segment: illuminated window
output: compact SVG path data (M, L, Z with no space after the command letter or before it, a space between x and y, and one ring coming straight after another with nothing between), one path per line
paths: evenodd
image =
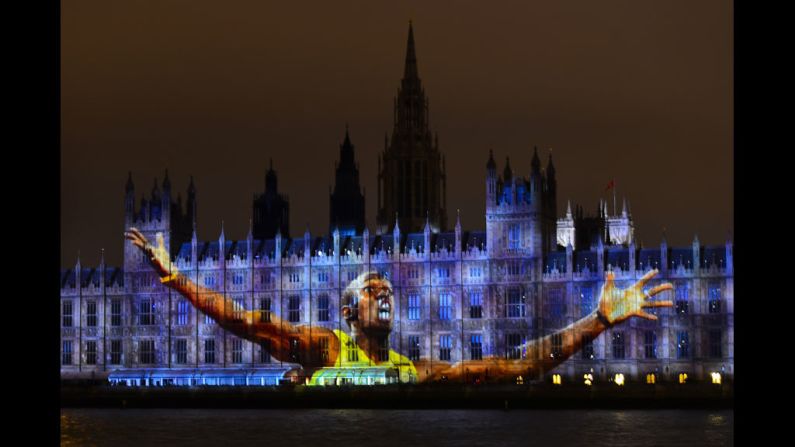
M377 360L379 362L384 362L389 360L389 345L388 336L383 336L378 339L378 343Z
M623 374L624 373L616 373L614 377L614 382L619 386L623 386L625 382L625 378Z
M647 359L657 359L657 337L655 331L644 331L644 357Z
M562 383L562 378L560 374L553 374L552 379L552 383L555 385L561 385Z
M113 365L117 365L121 364L122 354L122 340L114 339L116 340L111 340L110 349L110 361L109 363Z
M583 335L582 339L581 358L588 360L594 359L594 353L593 340L589 336Z
M358 362L359 360L358 355L358 351L356 343L351 340L350 339L347 343L346 349L347 353L347 360L350 362Z
M439 358L442 361L451 361L451 355L452 337L449 335L440 335L439 340L440 351Z
M288 302L288 318L289 322L300 322L300 297L296 296L290 296Z
M204 363L209 364L214 364L216 361L216 346L215 339L204 339Z
M709 354L710 358L722 358L722 329L711 329L709 332Z
M508 293L507 312L507 316L510 318L520 318L525 316L525 300L523 295L521 295L519 289L509 289Z
M482 335L478 334L473 334L475 335L471 335L470 342L470 355L472 360L482 360Z
M551 289L548 293L550 317L555 318L561 318L565 316L566 309L565 302L563 297L562 290L558 289Z
M556 333L551 335L551 350L550 354L551 358L561 358L563 354L563 348L562 350L563 343L563 339L562 334Z
M712 314L716 314L721 312L721 290L720 283L716 282L710 282L708 289L708 311Z
M155 364L155 349L154 340L148 339L139 341L139 364Z
M506 359L520 359L524 357L523 346L525 342L525 337L520 333L507 333L506 336Z
M322 364L326 364L329 360L329 337L324 336L318 337L317 341L318 357Z
M260 298L260 323L271 323L271 298Z
M677 333L677 359L683 359L688 358L690 353L689 350L689 333L686 331L681 331Z
M154 311L155 305L153 299L145 298L140 300L139 307L139 325L151 325L155 324Z
M111 326L117 327L122 325L122 304L121 299L116 298L111 300Z
M260 342L260 353L259 351L260 356L259 363L271 363L271 341L267 339Z
M593 291L591 287L584 287L580 289L580 316L584 317L590 314L594 309L593 295Z
M680 385L681 384L685 384L687 381L688 377L687 373L680 373L678 377Z
M408 297L408 320L420 320L420 299L419 294L415 293L410 293Z
M439 320L450 320L452 313L452 299L450 293L441 293L439 297Z
M73 341L69 340L62 340L62 365L71 365L73 362L72 354L73 356Z
M583 376L583 381L585 385L590 386L592 385L594 380L593 375L594 374L589 373L585 373Z
M620 331L616 331L612 333L612 343L613 359L625 359L625 340L624 333Z
M243 322L245 315L245 307L244 298L234 298L232 302L232 320L235 322Z
M648 373L646 376L646 383L649 384L656 384L656 374L654 373Z
M177 325L187 325L189 317L189 303L184 299L180 298L177 303L176 322Z
M187 339L180 338L175 340L175 363L180 364L187 364Z
M97 327L97 302L94 300L89 300L86 304L86 325L89 327Z
M685 315L689 313L689 287L690 287L688 283L682 283L677 286L675 292L675 311L677 315Z
M712 372L711 375L712 383L715 384L720 385L722 381L722 377L720 373L718 372Z
M95 365L97 362L97 341L91 340L86 342L86 365Z
M474 291L470 293L470 318L482 318L483 312L483 297L481 291Z
M62 327L73 327L73 303L70 299L62 302Z
M520 248L521 232L519 224L508 224L508 249L516 249Z
M420 340L419 336L408 336L408 354L409 360L414 361L419 361L420 357Z
M323 294L318 297L318 302L317 306L318 308L317 315L318 321L329 321L330 319L329 298L327 294Z
M215 324L215 321L209 314L205 314L204 317L204 324L209 325Z
M243 340L238 338L232 338L231 342L232 346L232 363L243 363Z

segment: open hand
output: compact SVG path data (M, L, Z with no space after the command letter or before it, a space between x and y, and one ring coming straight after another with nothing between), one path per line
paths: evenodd
M644 318L650 320L657 320L657 316L644 312L642 308L665 307L673 307L672 301L650 301L651 297L665 290L673 290L673 285L669 283L664 283L654 287L647 291L643 291L643 286L652 278L658 274L658 269L653 269L644 275L638 282L626 289L617 289L614 280L616 275L612 272L607 272L598 305L598 309L607 319L612 324L617 324L633 316Z
M137 247L142 250L149 261L161 277L177 273L176 267L172 265L169 253L165 247L163 234L159 232L156 234L157 246L152 246L144 235L138 229L131 227L125 234L125 238L131 241Z

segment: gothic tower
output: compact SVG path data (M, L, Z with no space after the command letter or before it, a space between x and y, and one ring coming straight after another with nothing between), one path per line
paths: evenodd
M420 232L424 229L427 217L434 232L446 230L446 181L444 159L438 148L438 136L431 133L429 126L428 103L418 72L413 30L410 22L404 73L394 104L394 115L391 139L385 138L384 152L379 156L378 193L378 223L380 232L386 232L397 215L401 231Z
M274 238L277 233L281 233L282 237L289 237L289 205L288 198L284 195L278 193L277 176L273 168L271 159L269 168L266 174L265 188L265 192L259 196L255 196L253 203L253 236L257 239L269 239Z
M359 170L354 155L354 147L350 140L347 124L344 142L340 146L340 158L336 168L336 173L334 189L330 196L330 234L335 228L339 228L341 235L353 235L362 233L365 226L365 198L359 183Z

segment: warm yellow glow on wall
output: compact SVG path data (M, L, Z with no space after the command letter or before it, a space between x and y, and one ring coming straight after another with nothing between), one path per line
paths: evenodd
M679 383L682 384L686 383L688 377L687 373L680 373L679 376Z
M712 372L711 374L712 382L713 384L717 384L720 385L722 380L721 374L717 372Z
M552 378L553 384L557 385L561 385L562 383L561 375L559 374L554 374Z
M616 374L615 375L614 380L617 385L622 386L624 385L625 381L624 375L622 373L618 373Z
M591 386L593 382L593 375L589 373L587 373L583 375L584 380L584 384L588 386Z
M656 382L656 374L654 373L650 373L646 375L646 380L647 384L655 384Z
M521 375L517 377L516 382L517 385L522 385L524 381L522 376Z

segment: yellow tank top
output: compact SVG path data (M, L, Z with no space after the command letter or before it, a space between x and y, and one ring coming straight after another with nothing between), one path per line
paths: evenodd
M412 361L406 357L390 349L388 360L382 362L371 361L364 350L359 347L348 334L336 329L332 331L340 341L340 352L334 366L322 368L314 372L308 385L331 385L334 377L343 377L358 370L373 370L380 369L397 371L400 382L407 383L415 381L417 377L417 371Z

